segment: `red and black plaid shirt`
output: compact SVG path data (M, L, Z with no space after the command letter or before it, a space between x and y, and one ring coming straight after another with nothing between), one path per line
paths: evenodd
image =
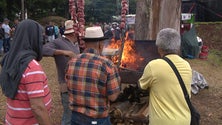
M68 83L70 106L72 110L86 115L95 118L100 118L107 117L110 105L109 106L108 96L120 91L120 77L117 68L113 63L113 62L108 59L104 57L93 54L88 53L85 53L81 54L76 58L71 59L68 64L66 75L67 85Z

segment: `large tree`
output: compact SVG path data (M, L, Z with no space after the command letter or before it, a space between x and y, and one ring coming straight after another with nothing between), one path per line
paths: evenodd
M136 16L136 25L135 32L136 40L155 40L156 38L156 36L159 31L160 30L164 28L173 28L177 30L178 31L180 30L181 4L181 0L139 0L137 1Z

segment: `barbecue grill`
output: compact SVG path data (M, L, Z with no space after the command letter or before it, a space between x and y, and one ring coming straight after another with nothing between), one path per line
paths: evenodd
M136 40L133 48L135 49L136 55L140 58L142 58L142 60L138 59L137 58L135 64L122 64L118 67L121 79L122 92L118 98L115 102L111 104L110 112L111 120L114 125L122 125L120 124L129 125L148 125L148 95L148 91L144 91L140 90L138 86L137 86L139 78L141 77L144 69L148 62L152 60L160 57L158 53L157 48L155 44L155 40ZM122 55L120 52L118 56Z

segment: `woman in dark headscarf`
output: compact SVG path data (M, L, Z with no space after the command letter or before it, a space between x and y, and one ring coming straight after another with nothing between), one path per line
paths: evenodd
M43 40L42 33L42 29L38 23L30 20L26 20L22 22L21 23L16 30L16 32L12 42L12 45L10 51L4 56L1 66L2 64L2 70L0 75L0 79L3 92L6 96L10 98L14 98L17 91L17 88L23 73L26 68L31 60L35 59L38 61L40 61L42 57L42 38Z
M37 124L51 124L50 121L48 112L51 107L51 97L49 89L47 85L47 79L45 74L38 62L42 59L43 36L43 30L39 23L32 20L23 20L17 27L13 38L12 45L9 51L3 58L1 62L2 69L0 76L0 83L2 91L7 98L6 124L26 125Z

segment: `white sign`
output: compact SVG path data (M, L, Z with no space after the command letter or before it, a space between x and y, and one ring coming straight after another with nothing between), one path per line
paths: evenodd
M182 13L181 16L181 20L190 20L192 16L192 14L188 13Z
M135 24L135 14L130 14L132 15L126 15L126 23L129 24Z

